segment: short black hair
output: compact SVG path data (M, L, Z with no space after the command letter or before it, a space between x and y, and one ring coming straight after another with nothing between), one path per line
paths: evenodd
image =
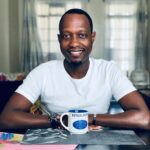
M81 14L86 16L89 22L91 30L91 34L93 31L93 23L91 18L89 14L83 10L82 9L74 8L72 9L70 9L63 14L60 20L59 25L59 31L61 31L61 27L63 20L64 16L68 14Z

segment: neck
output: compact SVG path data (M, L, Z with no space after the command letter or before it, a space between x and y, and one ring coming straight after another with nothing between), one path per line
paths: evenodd
M65 69L67 72L72 78L79 79L83 78L86 74L89 68L89 65L90 63L88 59L86 62L76 63L72 63L65 60L64 61L64 65Z

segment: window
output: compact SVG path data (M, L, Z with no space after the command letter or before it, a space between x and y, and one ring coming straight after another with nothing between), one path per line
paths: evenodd
M107 59L114 60L119 64L121 69L124 71L126 71L133 70L134 66L135 53L136 27L136 16L137 6L134 0L133 1L127 0L126 1L122 0L123 1L115 0L109 0L106 4L106 41L105 45L107 53Z
M49 58L49 54L52 56L56 57L56 55L61 56L60 51L57 35L59 33L58 28L59 21L63 13L67 10L74 7L79 8L81 8L81 2L78 1L74 2L70 1L65 3L66 2L57 2L59 1L53 2L43 1L39 0L36 5L37 21L39 32L42 44L43 53L45 58L48 59L52 59L50 58Z

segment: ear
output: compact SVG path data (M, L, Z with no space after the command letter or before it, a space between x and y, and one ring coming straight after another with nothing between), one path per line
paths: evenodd
M96 32L92 32L92 42L94 42L96 37Z

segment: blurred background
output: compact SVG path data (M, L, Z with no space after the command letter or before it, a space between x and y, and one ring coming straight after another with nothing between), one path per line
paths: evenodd
M115 61L121 69L131 80L138 88L149 87L150 57L150 0L0 0L0 73L9 75L10 79L15 74L21 73L26 75L28 72L41 63L49 60L60 59L64 59L60 52L58 41L57 42L58 26L59 20L62 14L67 10L71 8L82 8L90 14L93 20L94 25L94 29L96 32L96 40L93 47L93 51L91 55L96 58L100 58Z

